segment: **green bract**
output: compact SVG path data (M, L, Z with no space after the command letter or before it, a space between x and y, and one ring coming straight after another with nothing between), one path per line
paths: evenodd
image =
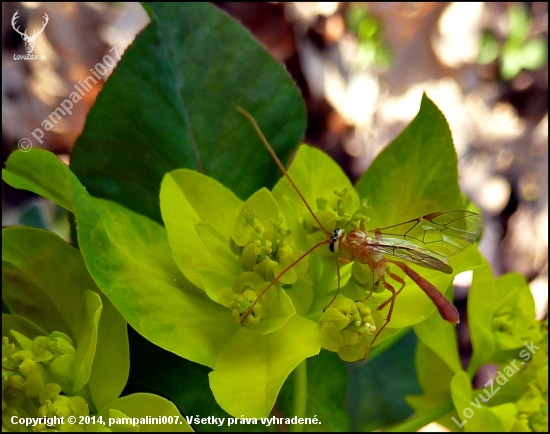
M285 336L292 329L293 342L281 342L281 349L293 355L283 379L299 361L318 352L320 343L326 349L338 352L344 360L354 361L362 358L376 328L382 326L387 310L380 312L375 308L389 298L388 291L376 293L364 303L355 303L368 297L372 286L368 266L342 266L342 294L330 305L337 287L336 256L323 245L285 274L254 304L260 294L289 263L316 244L330 238L315 221L286 178L282 178L271 193L263 188L243 202L227 189L212 179L189 170L177 170L165 176L161 189L161 209L175 261L186 278L203 290L214 303L227 309L222 317L234 319L234 336L222 352L223 357L237 354L235 372L243 372L241 359L276 357L272 343L278 339L275 333ZM336 228L358 228L360 220L368 223L368 213L377 214L366 206L336 163L319 150L302 145L288 172L316 213L329 235ZM408 281L412 293L410 305L404 305L398 297L393 319L384 335L388 336L403 327L420 322L436 310L430 300ZM232 384L228 399L241 389L241 382L232 383L219 369L227 363L220 357L211 376L211 385L220 403L226 410L231 403L220 400L222 390ZM451 262L457 271L477 264L479 260L475 255L473 260L456 258ZM439 276L437 272L423 270L422 274L434 276L433 283L447 286L453 276ZM254 347L243 348L239 342L254 338ZM254 378L256 369L252 366L246 370L248 378ZM251 309L250 314L239 324L239 316ZM223 389L216 383L224 377Z
M532 300L525 284L517 275L494 279L474 246L449 259L452 274L410 266L445 294L457 272L475 268L467 321L472 331L473 358L466 372L461 365L454 326L442 319L425 293L393 264L388 267L407 283L396 300L393 317L378 339L375 363L349 369L343 361L360 360L388 315L390 291L382 286L370 267L357 261L341 265L340 293L336 296L338 255L327 247L334 229L385 228L436 212L470 209L459 190L456 153L445 117L425 95L416 119L379 155L354 187L338 166L322 152L303 145L288 171L321 223L316 220L278 169L237 106L249 111L281 159L286 160L306 128L305 105L289 74L242 27L211 5L200 3L156 3L144 6L152 21L127 49L99 95L71 155L71 170L50 153L34 149L11 154L2 177L13 187L30 190L59 204L74 216L72 247L53 235L30 229L3 230L5 304L13 313L4 320L5 413L87 414L105 417L178 414L174 406L158 396L138 394L117 398L127 379L128 361L125 319L140 336L131 335L133 376L127 387L159 390L195 421L210 415L228 420L228 412L244 423L253 416L315 417L325 430L347 431L352 420L356 428L393 423L408 417L400 392L384 383L385 392L374 392L377 381L389 372L394 382L413 383L398 376L412 371L404 340L383 354L412 325L418 338L416 369L423 394L410 400L417 412L407 428L417 429L436 419L452 428L467 421L463 429L542 430L547 424L547 335L533 320ZM470 419L469 409L478 392L471 389L471 380L482 364L495 362L505 375L513 357L526 350L532 357L489 402L481 402ZM342 405L349 375L353 387L366 386L371 394L353 393L355 411ZM259 425L209 425L209 429L257 429ZM402 408L370 423L376 410ZM400 284L387 275L387 281L397 290ZM118 429L137 429L122 422ZM372 381L362 374L373 370Z
M39 431L55 428L62 430L83 430L90 420L81 421L80 417L98 416L118 407L118 398L126 383L129 371L129 352L125 320L98 288L90 276L78 251L50 232L27 228L4 229L2 234L3 284L3 300L12 313L3 315L2 361L3 365L3 428L10 430L21 430L21 423L13 422L12 417L64 417L64 423L53 427L41 423L33 427ZM127 404L124 417L143 417L155 414L179 414L174 405L163 398L144 394L136 394L123 398ZM147 400L146 412L136 403ZM69 415L76 417L77 423L71 424L68 420ZM93 428L102 430L106 426L101 424ZM177 429L189 427L185 422Z
M287 261L287 256L296 257L297 248L292 243L282 244L286 238L284 229L279 232L281 216L276 202L268 190L262 189L243 202L227 189L213 179L189 170L178 170L165 176L161 189L161 209L175 260L185 277L207 293L213 307L193 314L209 315L212 324L220 324L228 338L218 346L218 356L213 365L214 371L210 376L211 387L219 404L231 414L260 418L269 414L282 385L292 370L304 359L318 353L321 348L317 323L301 316L294 316L296 306L307 304L307 300L293 303L295 297L301 299L311 294L311 283L302 277L298 279L289 295L280 287L269 290L258 309L263 311L265 321L255 323L252 317L241 326L236 320L235 312L246 297L253 299L274 276L274 271ZM276 244L280 247L274 251L283 251L283 258L270 259L266 251ZM253 257L267 255L261 266L255 267L246 255ZM220 312L215 306L225 307Z
M5 176L12 184L34 189L33 174L36 169L59 176L50 183L58 189L47 197L54 200L68 195L62 191L65 187L74 201L68 205L75 211L78 227L79 245L94 280L133 327L156 344L190 360L212 367L216 370L211 376L211 386L220 405L234 415L253 417L266 416L271 410L281 386L292 370L304 359L319 352L320 346L317 324L306 319L282 317L283 324L274 324L275 331L264 338L260 329L251 334L248 330L242 330L226 307L214 302L185 278L178 270L172 258L164 228L150 220L111 202L90 197L67 167L54 156L46 152L33 150L25 154L16 152L9 160ZM215 244L214 232L206 226L201 235ZM215 202L209 204L199 195L193 195L207 207L216 208ZM194 229L182 232L192 240L197 236ZM219 277L214 273L203 273L206 280ZM192 172L187 172L206 182L207 178ZM197 183L192 188L204 188L205 184ZM211 184L229 192L211 179ZM239 399L235 399L235 390L241 390ZM192 249L203 244L193 241ZM231 208L217 208L221 211L231 212ZM227 254L235 255L227 244ZM214 285L210 295L217 294ZM200 264L213 263L201 259ZM245 374L248 381L241 380Z
M43 349L37 352L42 344L35 341L33 347L37 357L46 361L40 354L52 353L52 365L48 368L56 383L60 384L64 393L70 395L79 394L90 398L97 408L118 397L126 382L129 366L126 323L107 298L103 296L89 275L79 252L50 232L27 228L4 229L2 234L3 260L3 299L13 315L9 315L3 325L3 335L14 342L13 337L24 348L29 345L23 342L44 336ZM18 324L22 319L34 325L31 332ZM102 378L106 375L112 375L114 379L104 384ZM60 340L55 339L54 332L60 332ZM65 354L57 357L56 352ZM54 341L48 344L50 337Z
M525 344L533 340L538 343L541 339L540 322L534 318L535 308L533 297L524 277L515 273L509 273L494 280L490 267L486 264L474 273L474 278L468 301L468 309L471 314L470 325L471 329L473 353L468 371L472 376L482 363L502 363L516 356Z
M256 297L295 260L317 243L328 243L329 234L337 227L349 230L364 223L367 230L394 224L432 212L464 208L456 180L455 154L445 120L430 100L424 97L419 115L408 128L380 155L356 186L361 198L339 167L322 152L303 145L288 171L328 233L321 229L285 177L270 192L262 188L244 202L215 180L187 169L168 173L162 183L160 205L166 228L113 202L91 197L69 169L52 155L44 151L16 152L10 158L3 176L11 185L36 191L72 211L76 216L79 246L91 276L108 298L140 334L165 349L214 369L209 381L217 401L228 412L236 416L261 417L269 414L284 380L301 361L318 353L321 347L337 352L345 360L361 360L376 328L382 325L388 310L377 309L390 295L375 288L372 296L362 303L373 287L369 267L358 264L341 266L341 296L328 308L337 287L336 256L323 244L284 275L254 306ZM397 298L393 318L377 341L381 342L404 327L422 322L436 311L432 303L416 285L406 278L407 287ZM480 260L470 250L450 259L455 272L476 266ZM418 268L419 272L444 292L453 276ZM451 159L431 164L434 151ZM35 174L49 180L50 190L43 189ZM253 307L253 313L239 324L238 317ZM414 167L409 161L408 147L413 147ZM404 176L408 179L406 187L396 188ZM424 171L417 177L418 166Z
M415 331L421 342L417 347L416 362L419 383L425 395L408 397L407 401L421 414L431 412L433 418L451 429L461 428L465 431L546 431L548 424L548 346L547 325L536 320L533 298L524 277L511 273L494 279L487 262L483 259L483 266L475 269L473 281L468 300L468 316L473 349L473 353L467 371L463 370L459 359L456 339L449 332L449 327L434 316L427 321L415 326ZM477 390L472 390L471 380L481 365L487 363L498 364L497 375ZM502 321L503 316L507 317L507 321Z

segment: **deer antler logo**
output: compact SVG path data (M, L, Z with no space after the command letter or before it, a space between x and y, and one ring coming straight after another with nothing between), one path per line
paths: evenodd
M49 20L48 16L45 12L44 17L45 21L43 23L42 29L38 30L40 31L35 30L31 36L27 35L27 29L25 32L21 32L17 26L16 28L16 21L18 17L18 11L16 11L12 18L11 24L15 31L20 34L25 42L25 47L28 54L32 53L34 49L34 45L37 38L42 32L46 26Z

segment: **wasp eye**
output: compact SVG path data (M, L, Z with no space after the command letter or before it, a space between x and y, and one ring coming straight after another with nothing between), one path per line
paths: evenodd
M335 246L337 250L338 249L339 239L341 232L341 230L339 229L335 229L333 234L331 238L331 241L329 245L329 249L331 252L335 252Z

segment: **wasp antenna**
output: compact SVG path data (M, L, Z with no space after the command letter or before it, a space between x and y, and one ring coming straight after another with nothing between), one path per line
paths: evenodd
M248 119L251 123L264 145L267 150L270 154L281 171L288 180L309 211L319 226L329 237L332 235L322 224L319 220L306 200L297 187L294 182L288 174L286 170L281 162L269 144L256 122L252 115L245 110L237 106L237 111Z

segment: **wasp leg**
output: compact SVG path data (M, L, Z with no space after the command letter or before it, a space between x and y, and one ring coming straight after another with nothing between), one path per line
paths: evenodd
M372 273L372 282L370 290L368 294L365 298L366 299L361 300L363 303L367 301L373 293L375 286L375 275L374 271L375 267L369 263Z
M387 300L378 307L378 310L381 310L393 299L404 289L405 285L405 281L397 275L393 273L389 270L386 270L386 271L390 277L402 285L401 286L400 288L391 298Z
M323 310L323 312L327 309L329 308L336 298L340 290L341 275L340 274L340 263L342 263L346 264L352 261L345 258L339 257L338 257L337 264L337 275L338 283L337 290L335 294L330 302Z
M396 291L394 287L386 281L383 275L380 278L385 288L389 290L392 294L390 298L377 308L378 311L382 310L389 302L390 304L388 314L384 323L376 333L365 353L362 360L366 359L370 351L376 340L381 333L384 329L390 322L394 307L396 295L399 294L404 287L405 283L403 279L388 270L386 270L389 276L396 281L401 284L400 290Z

